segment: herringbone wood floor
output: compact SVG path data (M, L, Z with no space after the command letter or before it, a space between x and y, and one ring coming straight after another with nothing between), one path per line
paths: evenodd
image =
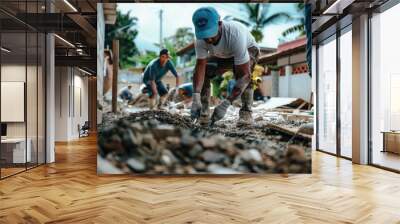
M400 175L381 170L373 167L353 165L348 161L318 152L313 153L313 175L290 175L286 177L277 175L226 177L159 177L155 178L145 177L110 176L100 177L96 176L96 138L92 137L80 141L57 145L57 163L40 167L10 178L0 181L0 223L164 223L308 223L370 223L375 224L400 223Z

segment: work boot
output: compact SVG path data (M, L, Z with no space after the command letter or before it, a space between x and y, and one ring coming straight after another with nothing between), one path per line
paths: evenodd
M253 95L254 91L252 87L251 89L251 85L249 85L242 94L241 97L242 104L241 108L239 112L239 118L238 125L250 125L253 123L252 114L251 108L253 104Z
M160 96L159 102L157 106L158 109L166 109L164 108L163 107L165 103L167 98L167 93L166 95Z
M200 125L204 126L209 124L210 118L209 98L208 96L202 96L201 102L202 104L202 106L199 119L198 120Z
M154 109L156 104L156 100L154 96L153 98L150 98L148 99L149 109L152 110Z
M209 105L202 105L202 110L201 108L200 116L198 120L199 124L203 126L208 125L210 120L210 110L208 106Z
M253 124L252 111L248 110L246 110L240 109L239 114L239 119L237 125L238 126L248 125L252 125Z
M209 114L201 114L198 120L199 124L202 126L207 126L209 124L210 118Z

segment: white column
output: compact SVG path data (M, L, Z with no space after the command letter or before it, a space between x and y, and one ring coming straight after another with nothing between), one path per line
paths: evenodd
M290 89L292 75L293 71L293 66L291 65L286 65L285 68L285 87L286 91L285 96L287 97L291 97L291 87Z
M317 131L316 122L317 124L316 119L316 93L317 95L316 86L317 86L316 79L317 72L316 69L316 63L317 65L316 58L316 50L317 50L315 45L313 45L312 48L312 63L311 67L312 83L312 88L311 88L313 95L313 100L312 104L315 106L313 106L314 118L314 134L312 137L312 150L316 150L316 129Z
M55 49L54 34L47 34L46 39L46 49L47 47L46 58L47 63L46 72L46 98L47 96L46 102L47 106L46 107L46 144L46 163L50 163L55 162L55 147L54 143L55 123L55 53Z
M353 97L352 104L352 159L354 163L363 164L367 164L368 160L368 86L368 60L367 62L368 54L368 43L367 39L368 31L368 15L361 15L361 16L353 20L352 29L352 70L353 74L352 85L352 93Z
M272 70L271 73L272 82L271 97L278 97L279 95L279 70Z

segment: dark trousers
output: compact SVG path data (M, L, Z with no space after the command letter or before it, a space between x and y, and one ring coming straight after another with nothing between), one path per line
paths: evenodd
M234 78L236 79L240 78L235 71L234 58L230 58L224 59L226 58L208 57L207 62L205 76L203 86L201 92L201 98L202 108L201 113L206 116L209 114L209 110L210 92L211 79L212 79L218 75L221 75L227 71L232 70L234 74ZM253 101L253 92L252 83L250 82L244 89L246 90L241 94L242 104L241 110L251 111L251 105ZM251 73L253 72L254 68L257 63L259 55L259 49L256 47L252 47L248 49L250 60L250 65Z

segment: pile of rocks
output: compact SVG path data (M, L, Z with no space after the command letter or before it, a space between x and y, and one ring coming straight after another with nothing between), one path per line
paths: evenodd
M168 174L195 174L199 173L224 174L257 173L311 173L311 157L309 143L288 145L286 140L279 135L272 135L260 137L249 132L240 132L218 128L210 129L200 127L191 123L190 119L180 116L161 111L145 111L122 117L115 117L110 121L104 122L99 132L99 155L111 162L125 173Z

